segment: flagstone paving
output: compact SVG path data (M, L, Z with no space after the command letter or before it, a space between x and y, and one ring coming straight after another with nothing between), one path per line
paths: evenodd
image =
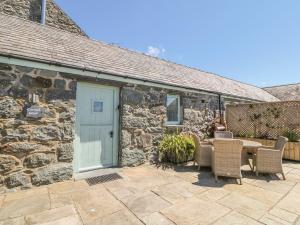
M282 225L289 224L300 225L300 163L286 161L284 164L287 180L282 180L280 175L262 175L257 177L250 171L243 171L243 185L238 185L235 179L222 179L216 183L209 169L203 168L199 173L193 165L161 168L151 165L147 165L131 168L124 168L120 173L123 179L96 185L90 187L84 180L78 181L68 181L23 191L10 192L0 195L0 225L29 225L33 224L48 225L150 225L193 225L212 224L217 225L234 224L277 224Z

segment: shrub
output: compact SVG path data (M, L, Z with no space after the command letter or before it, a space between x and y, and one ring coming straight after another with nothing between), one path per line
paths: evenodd
M298 142L300 138L298 134L294 131L285 131L283 135L283 136L287 137L290 142Z
M266 132L263 133L259 135L257 135L257 138L266 139L272 139L272 135L270 133Z
M159 151L161 160L175 163L179 163L186 162L193 157L193 156L195 149L195 144L192 138L186 135L182 134L165 134L159 146Z

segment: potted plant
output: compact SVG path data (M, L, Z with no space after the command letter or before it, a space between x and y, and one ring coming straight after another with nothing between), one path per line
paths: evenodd
M161 142L160 141L159 149L160 159L163 161L167 161L178 164L179 163L187 162L188 160L192 159L194 154L195 148L195 144L192 138L189 136L185 134L165 134Z

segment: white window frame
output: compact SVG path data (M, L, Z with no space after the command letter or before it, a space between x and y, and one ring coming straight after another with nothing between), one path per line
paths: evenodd
M166 125L179 125L181 121L180 114L180 95L177 95L167 94L166 105L166 110L168 110L167 105L168 97L170 97L177 98L178 100L178 121L168 121L168 116L166 119ZM168 112L167 113L168 115Z

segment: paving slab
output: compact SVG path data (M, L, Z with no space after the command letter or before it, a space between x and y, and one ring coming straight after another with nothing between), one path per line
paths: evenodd
M269 180L260 178L256 180L252 183L251 184L262 188L266 190L267 190L280 193L281 194L285 194L287 193L294 187L295 183L296 182L293 182L285 180L275 180L271 179Z
M9 219L4 221L0 221L0 225L27 225L25 222L25 221L24 217L19 217L17 218Z
M279 218L275 216L270 214L267 214L263 216L259 221L263 223L263 224L270 225L292 225L293 223L288 222Z
M200 186L210 188L220 188L224 186L224 185L229 183L238 184L237 181L237 179L228 178L223 177L219 177L219 181L218 182L216 181L214 176L212 172L201 172L198 174L198 178L197 182L193 182L191 183L196 183Z
M87 225L143 225L143 224L140 220L136 218L134 214L129 211L130 210L124 209L126 210L121 210L112 214L105 216L97 221L96 221L93 223Z
M27 215L44 211L50 209L50 200L48 195L37 195L39 196L34 196L23 198L18 199L10 201L4 201L4 202L0 211L0 221L3 220L18 217Z
M283 209L296 214L299 215L300 215L300 193L299 193L295 191L291 191L288 195L281 200L276 206L279 208Z
M286 173L286 180L293 182L300 183L300 175L292 173L288 173L287 175Z
M21 191L11 192L6 194L5 201L9 201L16 200L23 198L27 198L33 196L43 195L47 195L48 194L48 190L47 187L41 187L37 188L33 188L28 190L19 190Z
M291 174L291 173L296 175L300 175L300 169L292 169L287 173Z
M133 194L137 193L128 188L121 188L123 189L119 189L111 193L118 199L121 200L125 199L130 196L135 195Z
M208 189L197 185L195 185L185 181L179 181L181 182L177 182L169 184L159 186L152 189L152 191L160 196L166 200L172 203L183 200L186 198L192 197L200 194L207 190Z
M190 198L180 202L179 202L165 209L161 210L161 213L176 224L179 225L205 224L210 224L222 217L230 211L230 209L218 204L211 202L206 201L196 198Z
M169 185L165 185L167 186L162 186L153 188L152 191L153 192L158 195L165 200L169 202L174 204L175 203L179 201L181 201L185 199L185 197L181 195L181 194L176 191L173 190L169 188Z
M57 208L62 207L64 206L73 204L72 195L69 193L51 193L49 194L50 198L51 208Z
M149 215L142 218L142 221L145 223L143 224L150 225L174 225L174 223L172 222L163 215L161 213L157 212L153 213Z
M286 210L278 208L274 208L269 211L269 214L279 218L286 221L290 223L294 223L297 220L298 216L299 215L289 212Z
M283 166L283 170L286 175L288 173L292 170L294 169L291 167L290 167Z
M218 220L218 221L213 224L215 225L261 225L263 224L251 218L237 212L233 211L231 212Z
M72 198L75 205L84 223L91 223L100 218L118 211L124 208L125 207L107 191L103 188L101 191L95 190L89 190L73 192L72 194Z
M284 194L267 190L260 187L259 187L249 184L246 183L242 185L229 184L224 186L224 190L225 189L233 193L238 193L244 196L246 196L260 201L271 206L272 206L275 204L282 198Z
M300 184L297 184L293 187L292 192L295 192L300 193Z
M70 205L62 207L44 211L40 213L32 214L25 217L26 224L27 223L31 225L38 224L57 225L60 224L76 225L80 225L83 223L82 222L76 211L76 210L73 205Z
M202 199L202 200L209 201L216 201L224 197L229 194L231 193L223 188L213 188L211 189L210 189L204 192L197 196L198 197Z
M72 181L68 181L56 183L49 185L48 188L50 193L63 193L77 191L84 190L88 188L90 186L83 180L79 180L81 181L75 181L77 182Z
M283 164L284 167L288 167L296 169L300 169L300 163L299 162L291 161L284 161Z
M145 192L141 194L137 194L124 199L122 201L134 214L140 218L142 218L155 212L157 212L161 210L170 206L171 204L166 201L152 192L148 191L150 192Z
M137 178L153 176L157 175L159 169L157 169L151 166L143 165L145 166L139 167L131 167L124 168L121 174L131 178Z
M164 177L160 176L155 176L151 177L143 177L131 179L130 181L127 181L127 185L126 186L130 188L139 190L140 191L146 190L150 190L154 187L159 186L170 183L170 181Z
M149 165L132 168L125 168L122 172L123 179L96 185L90 186L84 181L68 181L28 190L8 193L0 195L0 225L15 224L25 224L62 225L68 224L103 225L133 224L160 225L182 224L186 225L207 224L300 224L300 185L299 181L300 173L300 163L289 163L285 166L287 181L279 179L272 175L265 175L257 177L250 171L243 171L244 179L243 185L237 185L235 179L222 179L217 183L209 170L203 169L199 173L194 166L188 166L169 168L165 170Z
M0 207L1 209L5 196L5 195L0 195Z
M234 210L235 211L252 218L257 220L265 214L266 214L270 207L270 206L264 203L252 198L242 195L238 193L231 193L231 194L217 201L219 203L225 206Z
M182 173L178 174L178 177L183 180L187 182L194 183L200 182L199 181L199 175L191 172L192 173L184 173L184 174Z
M121 180L117 180L110 182L105 183L102 185L110 191L113 192L119 191L117 190L128 188L128 185L126 180L122 179Z

